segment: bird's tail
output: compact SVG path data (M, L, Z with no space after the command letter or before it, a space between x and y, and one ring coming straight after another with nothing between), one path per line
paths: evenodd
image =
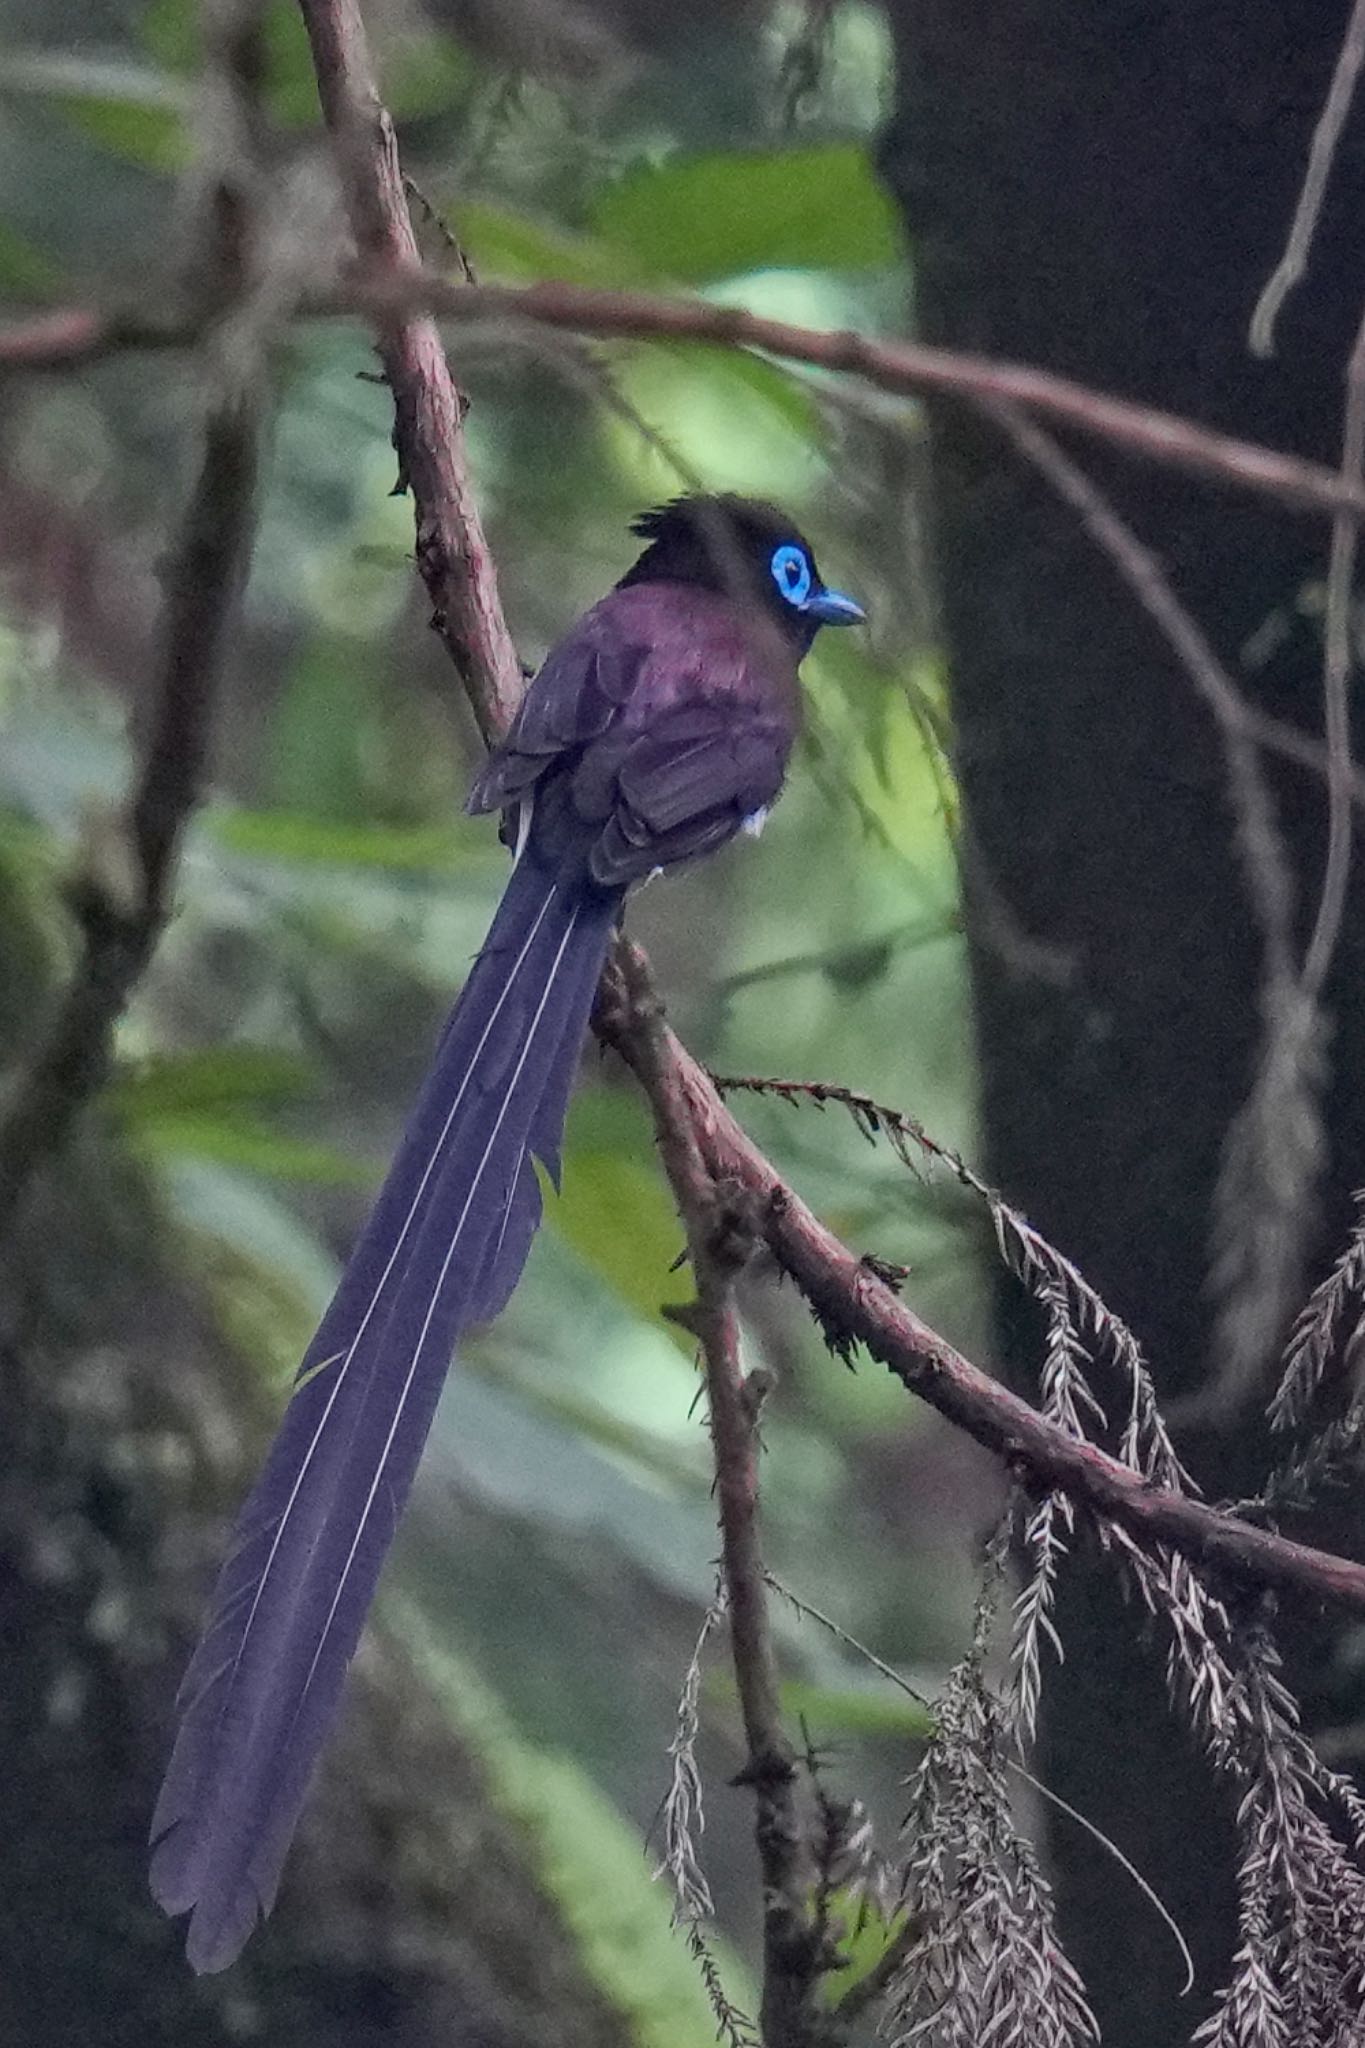
M567 1098L620 897L554 876L527 858L515 868L487 941L458 1000L389 1175L306 1357L263 1473L240 1514L202 1637L178 1695L178 1735L153 1821L152 1891L168 1913L193 1912L186 1951L196 1970L213 1971L231 1962L274 1897L284 1858L394 1531L406 1501L454 1346L465 1329L497 1312L516 1284L540 1215L537 1157L556 1181Z

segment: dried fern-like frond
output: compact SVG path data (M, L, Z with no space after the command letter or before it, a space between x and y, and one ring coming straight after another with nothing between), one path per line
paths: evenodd
M1316 1398L1339 1346L1359 1327L1365 1315L1365 1190L1355 1193L1356 1220L1346 1246L1327 1277L1314 1290L1297 1319L1285 1351L1283 1375L1268 1410L1272 1426L1282 1433L1307 1427Z
M908 1918L919 1930L889 1988L883 2031L893 2048L976 2048L984 2040L1009 2048L1078 2048L1099 2038L1080 1980L1056 1941L1050 1893L1031 1848L1013 1823L1004 1771L1005 1721L978 1671L962 1671L950 1686L941 1707L940 1728L912 1784L903 1897Z
M1365 1458L1365 1398L1357 1395L1343 1414L1314 1431L1302 1448L1285 1459L1270 1475L1252 1506L1265 1512L1291 1507L1306 1508L1330 1489L1346 1485L1358 1475ZM1351 1341L1353 1349L1359 1340L1359 1330Z
M1066 1497L1052 1492L1039 1502L1027 1517L1023 1526L1024 1582L1014 1601L1010 1666L1011 1712L1022 1748L1033 1741L1042 1691L1044 1649L1060 1663L1065 1652L1053 1616L1058 1569L1068 1547L1063 1531L1071 1528L1074 1514Z
M1215 1766L1237 1789L1241 1937L1228 1984L1214 2012L1194 2038L1199 2048L1342 2048L1365 2039L1365 1960L1359 1931L1365 1924L1365 1804L1353 1788L1317 1758L1300 1730L1296 1705L1279 1674L1278 1654L1265 1626L1237 1618L1182 1558L1143 1553L1125 1533L1110 1527L1104 1535L1124 1556L1145 1603L1171 1627L1170 1692Z
M1178 1458L1158 1405L1154 1384L1136 1337L1071 1262L995 1192L983 1186L1003 1258L1051 1317L1050 1305L1059 1298L1066 1304L1079 1344L1095 1362L1106 1362L1118 1373L1128 1393L1128 1412L1120 1438L1119 1455L1131 1468L1171 1490L1198 1493L1197 1486ZM1097 1400L1090 1413L1103 1416Z
M763 2048L755 2023L730 2000L714 1957L699 1929L695 1924L686 1928L689 1952L697 1964L716 2023L716 2038L730 2048Z
M1239 1945L1234 1955L1230 1979L1214 2010L1192 2036L1191 2048L1295 2048L1283 1999L1277 1982L1276 1945L1272 1936L1272 1914L1267 1871L1255 1847L1245 1846L1239 1868Z
M915 1119L843 1085L751 1076L711 1076L720 1094L744 1091L778 1099L791 1104L810 1103L822 1109L832 1104L843 1108L871 1144L884 1139L909 1171L921 1173L923 1159L940 1165L986 1205L1004 1261L1048 1312L1047 1290L1062 1292L1081 1348L1096 1361L1117 1372L1128 1393L1128 1414L1121 1434L1119 1454L1132 1468L1165 1487L1195 1493L1198 1489L1180 1462L1161 1416L1149 1371L1135 1336L1075 1267L952 1149L932 1137ZM1091 1414L1100 1420L1098 1400Z
M935 1733L911 1782L902 1895L907 1927L913 1930L888 1985L882 2031L893 2048L980 2048L1080 2048L1099 2039L1080 1979L1056 1940L1051 1895L1031 1845L1015 1825L1007 1788L1014 1717L986 1684L984 1669L1004 1554L1003 1539L994 1545L969 1651L955 1670L938 1705Z
M700 1842L705 1824L703 1790L695 1753L700 1724L699 1707L703 1655L710 1636L725 1615L727 1603L724 1587L718 1583L702 1622L684 1676L676 1711L674 1735L669 1747L670 1779L661 1810L662 1856L653 1874L656 1880L668 1877L673 1891L675 1924L695 1925L713 1918L713 1900L700 1858Z
M730 2000L702 1927L714 1918L713 1900L699 1854L705 1819L702 1784L695 1754L700 1728L699 1705L703 1656L710 1637L725 1616L728 1602L724 1586L718 1581L697 1635L680 1690L673 1738L669 1746L670 1782L661 1807L662 1854L653 1874L656 1880L667 1878L673 1891L673 1923L684 1930L689 1952L696 1962L716 2022L717 2038L731 2048L762 2048L753 2022Z
M1053 1618L1057 1576L1076 1517L1069 1497L1054 1491L1041 1498L1025 1517L1022 1534L1023 1583L1014 1603L1011 1651L1011 1705L1021 1747L1033 1741L1042 1689L1042 1659L1045 1646L1060 1661L1064 1652ZM1085 1375L1086 1353L1073 1319L1067 1293L1057 1280L1045 1276L1038 1282L1048 1321L1048 1344L1040 1376L1042 1407L1046 1416L1077 1439L1085 1439L1090 1419L1103 1426L1104 1416Z

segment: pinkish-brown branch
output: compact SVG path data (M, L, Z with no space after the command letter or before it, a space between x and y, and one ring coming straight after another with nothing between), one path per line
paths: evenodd
M668 1313L697 1338L705 1380L731 1648L747 1751L742 1778L755 1796L755 1834L762 1876L764 1957L760 2027L762 2040L790 2048L813 2048L820 2037L816 2000L824 1946L807 1904L811 1876L799 1806L794 1753L783 1723L759 1519L760 1385L743 1372L734 1282L757 1242L745 1201L709 1171L688 1106L674 1087L671 1043L643 953L622 941L605 982L596 1023L604 1036L630 1044L633 1069L654 1108L660 1154L684 1223L696 1300Z
M433 625L450 651L486 738L504 731L522 694L522 674L500 605L493 559L487 546L464 455L460 400L436 325L419 306L375 307L379 351L395 405L395 439L402 481L413 494L417 563L433 605ZM378 95L358 0L299 0L313 56L323 114L333 141L352 231L361 262L409 275L419 263L391 120Z
M878 340L853 332L813 330L704 300L547 282L525 287L469 286L421 269L397 246L354 271L337 289L299 308L312 316L355 314L390 324L425 314L462 323L560 330L602 339L671 339L757 350L782 359L852 376L893 395L1015 405L1041 419L1117 446L1137 458L1318 514L1365 518L1365 485L1321 464L1230 436L1158 408L1103 393L1040 369L910 342ZM128 311L114 316L72 309L0 330L0 368L69 367L122 347L164 347L194 338L191 330ZM391 135L376 129L373 105L366 117L376 164L388 182ZM307 0L305 13L328 12Z
M1094 1515L1122 1524L1144 1548L1169 1547L1244 1585L1284 1587L1365 1614L1365 1565L1290 1541L1226 1512L1152 1483L1093 1446L1075 1440L965 1358L919 1318L865 1261L843 1244L804 1204L727 1110L709 1077L670 1031L660 1071L675 1099L671 1115L688 1115L711 1175L745 1191L763 1238L832 1335L863 1347L906 1385L1039 1490L1058 1488ZM634 1071L636 1058L629 1033L612 1039Z

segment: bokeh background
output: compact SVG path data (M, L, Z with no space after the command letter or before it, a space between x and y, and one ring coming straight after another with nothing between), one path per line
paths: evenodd
M8 2041L428 2039L570 2039L701 2048L715 2022L651 1871L679 1687L716 1574L709 1459L689 1341L661 1317L681 1239L640 1100L590 1052L570 1121L563 1180L519 1292L452 1377L387 1590L387 1627L272 1928L230 1980L194 1987L142 1896L141 1844L175 1671L235 1499L372 1192L506 869L493 831L459 812L479 743L413 576L411 503L395 493L390 404L360 324L300 326L278 349L259 537L224 688L211 796L189 835L173 922L119 1032L115 1074L40 1192L10 1270L7 1531L17 1566L4 1626L12 1838L0 1880L0 2035ZM825 639L808 665L811 722L785 799L762 836L631 907L686 1041L717 1070L839 1079L909 1110L946 1142L974 1152L973 1075L942 664L926 557L923 422L910 402L854 403L830 382L700 347L524 348L476 331L459 343L470 455L514 633L528 663L630 563L629 518L694 482L776 496L812 534L825 574L865 600L869 631ZM912 283L903 230L870 158L892 89L889 31L876 8L699 11L407 8L367 8L430 262L453 267L442 219L481 277L677 286L810 324L904 331ZM198 366L170 351L0 385L0 1048L18 1059L73 958L64 880L111 835L153 669L160 571L194 464ZM174 292L193 217L197 37L191 1L6 0L0 11L0 295L10 313L70 300L151 304ZM782 1580L930 1692L964 1639L980 1539L1000 1498L990 1467L876 1370L832 1361L789 1293L753 1282L747 1342L778 1378L765 1418L767 1547ZM952 1183L919 1181L836 1114L749 1103L744 1118L807 1197L849 1241L908 1266L918 1307L978 1359L990 1356L979 1213ZM783 1669L833 1787L864 1797L889 1847L925 1715L830 1635L780 1606ZM733 1996L747 2004L757 1903L732 1682L713 1645L702 1692L708 1864ZM283 177L322 149L303 26L285 0L270 10L269 106ZM402 1817L414 1797L436 1814L425 1919ZM449 1886L476 1892L496 1932L450 1933ZM560 1949L577 1991L535 1981ZM403 1716L418 1692L436 1701L415 1737Z
M659 1305L687 1291L646 1116L610 1065L589 1053L571 1120L564 1181L515 1302L454 1374L382 1604L270 1926L223 1978L197 1984L145 1894L145 1833L183 1664L224 1537L506 873L493 833L460 815L478 741L421 597L370 336L356 321L305 322L278 343L255 561L223 678L210 793L188 838L173 919L120 1029L109 1083L37 1180L0 1264L0 2043L700 2048L716 2019L653 1871L678 1698L713 1583L716 1537L693 1361ZM1306 1061L1267 1069L1267 946L1243 864L1224 742L1181 661L1070 508L979 411L916 405L720 350L629 343L599 350L459 326L469 450L513 628L528 663L631 561L630 517L694 481L779 496L871 618L809 661L809 724L788 792L763 836L631 905L684 1038L717 1069L844 1081L911 1113L984 1170L1139 1333L1188 1466L1213 1500L1253 1495L1269 1469L1264 1407L1294 1312L1346 1240L1365 1173L1365 867L1356 857ZM455 237L480 277L676 288L794 318L1019 360L1335 468L1359 301L1365 127L1344 127L1305 279L1281 313L1273 358L1250 354L1247 322L1281 250L1344 31L1342 3L864 0L365 0L427 261L459 276ZM0 1049L6 1090L41 1036L78 951L70 879L92 871L117 895L126 793L154 687L162 581L193 478L206 364L166 347L0 376ZM1163 1641L1083 1541L1066 1560L1035 1760L1040 1776L1128 1855L1177 1917L1195 1958L1192 1993L1168 1928L1093 1833L1024 1802L1108 2048L1184 2048L1227 1977L1237 1921L1235 1799L1170 1712ZM191 0L0 0L0 318L88 304L162 314L198 285L205 133ZM783 1583L929 1694L965 1642L999 1475L875 1370L831 1361L785 1289L754 1273L745 1294L748 1355L776 1376L764 1423L766 1546ZM1325 524L1315 516L1072 436L1066 446L1150 550L1254 713L1322 740ZM967 1352L1036 1399L1040 1323L1000 1271L979 1210L951 1180L920 1181L832 1112L745 1101L745 1122L849 1242L907 1267L907 1298ZM891 1854L926 1712L826 1628L777 1602L788 1704L833 1792L862 1800ZM699 1693L715 1955L736 2003L752 2010L757 1894L732 1686L713 1641ZM285 0L268 8L267 140L286 266L325 276L339 235L301 23ZM1307 1727L1337 1764L1365 1757L1365 1643L1358 1628L1286 1599L1274 1622ZM1326 818L1320 774L1267 753L1261 762L1293 887L1287 953L1302 956L1322 887ZM1355 1484L1290 1520L1292 1534L1361 1555Z

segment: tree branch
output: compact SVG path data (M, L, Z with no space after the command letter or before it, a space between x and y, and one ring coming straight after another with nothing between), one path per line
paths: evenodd
M668 1311L698 1340L706 1383L732 1655L748 1753L737 1782L753 1787L763 1900L762 2040L778 2048L814 2048L820 2031L815 1999L821 1969L820 1940L806 1901L811 1877L799 1807L794 1754L783 1724L759 1529L760 1386L742 1368L734 1283L758 1241L745 1200L736 1201L734 1184L716 1181L702 1156L689 1110L672 1084L671 1042L642 952L623 941L600 1004L598 1021L603 1034L630 1041L636 1074L654 1109L660 1154L683 1218L697 1299L685 1308Z
M954 1349L905 1305L868 1262L847 1248L802 1202L726 1108L708 1076L670 1031L655 1086L666 1086L673 1100L668 1115L690 1117L703 1159L714 1178L739 1184L752 1200L759 1230L782 1268L792 1278L834 1340L863 1346L909 1388L995 1455L1028 1484L1042 1491L1058 1487L1084 1509L1122 1525L1146 1549L1169 1547L1244 1585L1288 1588L1365 1614L1365 1566L1280 1537L1148 1480L1103 1452L1068 1435ZM630 1019L610 1040L638 1075L642 1059Z
M813 330L701 299L546 282L524 287L465 285L423 269L394 249L381 266L361 265L333 291L303 302L299 310L315 318L354 314L390 325L424 315L497 329L545 328L605 339L669 339L744 348L858 378L894 396L946 398L990 405L1011 404L1060 426L1109 443L1143 460L1276 500L1296 510L1365 520L1365 485L1324 465L1239 439L1154 407L1106 394L1041 369L912 342L875 340L854 332ZM0 368L67 368L123 348L172 346L194 340L193 328L130 309L113 315L73 308L0 330ZM300 0L308 17L335 11L314 0Z
M15 1084L0 1129L0 1232L10 1226L39 1165L60 1146L74 1118L105 1077L115 1027L155 948L168 914L170 890L185 825L203 790L215 697L227 631L249 560L264 393L264 335L255 314L258 144L259 6L252 0L221 0L206 10L207 76L223 103L223 155L203 200L202 296L206 362L211 387L198 474L169 567L161 627L162 652L142 762L117 842L93 850L71 891L82 947L73 978L37 1051Z
M437 327L415 307L396 305L386 311L377 307L379 351L394 401L400 485L411 490L415 512L417 563L433 605L433 625L451 654L487 739L505 730L521 697L523 677L500 605L494 568L467 473L461 427L463 404L453 382ZM418 260L391 120L380 99L357 0L299 0L313 55L324 119L333 139L352 231L361 260L408 275Z

